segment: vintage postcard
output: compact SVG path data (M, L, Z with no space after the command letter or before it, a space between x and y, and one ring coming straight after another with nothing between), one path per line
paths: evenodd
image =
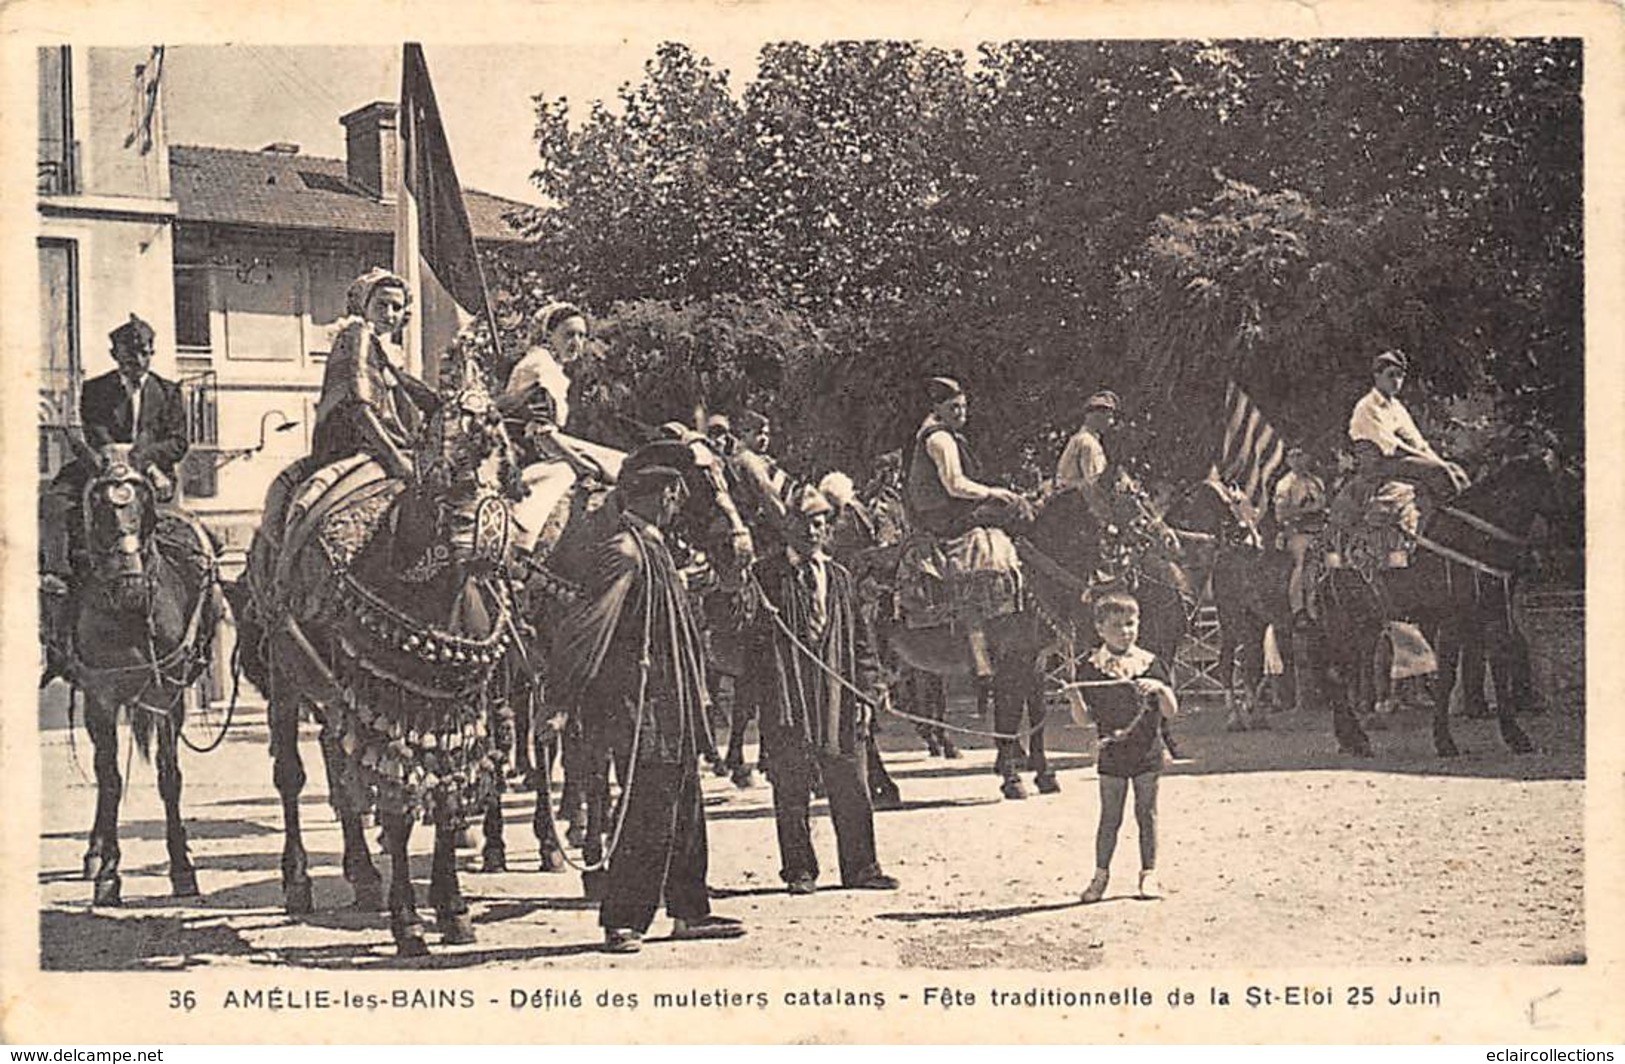
M1341 3L524 4L115 6L49 1L4 7L4 519L0 1041L41 1044L220 1042L1377 1042L1553 1045L1620 1042L1622 848L1619 547L1622 16L1609 2Z

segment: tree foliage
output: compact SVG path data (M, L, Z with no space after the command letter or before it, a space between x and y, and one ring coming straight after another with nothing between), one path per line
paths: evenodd
M663 45L614 109L599 103L573 117L567 101L538 99L538 185L552 205L531 218L532 243L511 269L548 282L515 289L569 295L597 310L610 376L599 398L638 413L690 417L697 387L718 407L763 406L778 418L786 444L815 464L855 464L906 441L922 412L924 376L957 374L972 391L972 433L989 464L1009 475L1050 469L1089 392L1111 386L1130 399L1134 418L1113 451L1158 471L1190 473L1211 458L1226 378L1241 379L1287 431L1320 441L1338 437L1375 351L1400 345L1416 360L1417 404L1445 432L1462 398L1505 422L1542 426L1580 454L1583 384L1580 45L1575 41L1473 39L1380 41L1044 41L985 45L975 58L901 41L768 45L755 80L737 93L708 61L680 44Z

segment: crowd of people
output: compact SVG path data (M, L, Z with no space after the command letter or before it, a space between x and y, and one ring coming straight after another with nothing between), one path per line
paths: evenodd
M821 872L809 825L809 799L817 788L827 796L836 839L839 882L847 889L893 890L900 884L881 867L873 813L873 714L886 697L877 610L960 633L970 673L991 676L987 625L1023 608L1023 568L1006 526L1032 516L1030 502L982 469L968 440L970 397L952 377L925 380L926 408L907 451L881 457L863 490L796 479L772 457L772 425L756 410L713 415L699 434L726 464L730 494L754 541L756 599L736 640L731 697L759 714L763 762L769 769L783 880L791 895L814 894ZM709 714L718 672L695 587L699 572L673 550L672 527L688 492L680 470L655 464L623 472L617 452L569 434L571 366L584 354L590 323L579 307L558 302L540 312L534 344L493 391L524 461L524 489L511 505L518 556L511 574L523 581L544 527L561 499L581 485L615 486L620 513L613 533L599 545L548 663L549 698L558 711L579 716L589 740L610 752L623 802L600 915L608 951L636 951L662 904L679 939L737 937L744 925L710 911L700 760L715 751ZM1139 830L1140 896L1157 897L1157 781L1163 765L1164 721L1178 710L1169 664L1138 645L1139 606L1131 595L1113 590L1091 603L1098 643L1071 692L1100 734L1100 815L1093 877L1081 896L1088 903L1104 896L1128 793ZM330 462L367 454L394 477L412 477L416 434L439 401L436 389L407 373L394 346L410 312L411 293L402 278L377 268L356 279L326 370L305 475ZM1409 363L1402 353L1385 350L1373 362L1373 388L1352 410L1347 436L1358 467L1334 496L1300 446L1288 451L1289 471L1272 490L1281 546L1295 559L1290 595L1294 610L1307 609L1304 561L1321 524L1341 506L1390 512L1398 529L1415 534L1418 486L1438 497L1465 487L1465 473L1429 447L1398 396ZM154 330L134 316L111 334L115 371L85 382L79 408L89 449L121 443L159 494L167 496L188 441L179 387L150 372ZM1055 467L1054 490L1078 493L1099 525L1108 524L1125 477L1107 449L1123 400L1104 389L1090 397ZM41 569L52 586L45 644L55 651L73 601L74 530L91 458L82 455L55 480L48 497L54 518ZM741 717L736 713L728 760L743 761ZM889 546L890 571L853 562Z

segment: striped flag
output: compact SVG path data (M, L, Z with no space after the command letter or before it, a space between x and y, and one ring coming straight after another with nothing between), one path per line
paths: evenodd
M437 384L441 357L462 329L481 316L492 322L487 291L473 238L472 229L420 44L404 45L399 131L400 174L394 256L395 271L408 282L416 303L404 338L406 365L432 385Z
M1240 489L1256 513L1266 513L1274 480L1284 461L1284 446L1280 436L1245 391L1233 379L1227 383L1224 434L1219 470L1222 481Z

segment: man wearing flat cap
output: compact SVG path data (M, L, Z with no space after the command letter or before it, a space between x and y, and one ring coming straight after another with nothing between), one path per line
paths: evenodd
M1119 417L1120 401L1115 391L1103 390L1091 396L1085 406L1082 426L1069 440L1058 462L1055 478L1057 490L1079 490L1097 520L1109 520L1110 506L1106 498L1110 483L1106 478L1109 462L1103 443L1105 435Z
M712 747L706 712L707 699L703 644L685 583L668 546L665 533L687 500L682 472L668 466L650 465L623 471L618 491L621 507L618 530L593 551L580 599L557 627L551 669L558 707L579 717L588 743L609 750L623 788L621 824L609 864L600 916L608 952L637 952L662 902L674 922L672 939L729 938L744 933L740 922L711 914L707 887L708 849L697 759Z
M1372 366L1373 388L1356 403L1351 415L1347 434L1352 442L1368 441L1376 445L1386 459L1386 472L1390 477L1424 485L1437 499L1446 498L1468 487L1468 477L1460 466L1439 456L1421 434L1404 404L1398 397L1409 369L1409 358L1400 350L1387 350L1374 357Z
M835 830L841 884L848 889L893 890L898 881L882 872L877 858L867 760L872 703L880 697L880 677L872 635L861 613L856 583L849 571L828 555L835 507L820 490L807 485L795 501L787 522L787 543L782 551L764 560L759 575L765 599L747 643L744 674L759 690L763 742L769 753L782 876L792 894L813 894L820 869L810 834L809 801L815 771L822 777Z

